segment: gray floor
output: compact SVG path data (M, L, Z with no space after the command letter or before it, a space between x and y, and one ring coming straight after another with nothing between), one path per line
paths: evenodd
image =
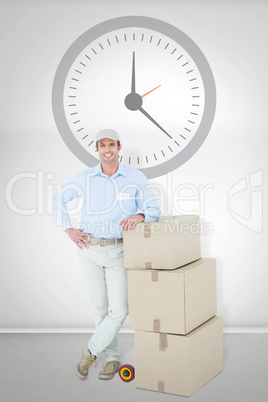
M94 401L126 402L170 401L227 402L243 402L268 401L268 334L224 334L224 371L190 397L184 397L144 390L135 388L135 381L127 383L122 381L118 374L110 381L99 381L97 376L104 361L103 357L98 358L98 367L91 366L89 376L86 380L80 380L74 373L74 366L80 359L82 346L86 344L89 337L85 334L0 334L0 342L1 360L0 367L0 402L28 402L32 401L45 402L84 402ZM120 349L123 354L123 362L134 365L134 334L119 334Z

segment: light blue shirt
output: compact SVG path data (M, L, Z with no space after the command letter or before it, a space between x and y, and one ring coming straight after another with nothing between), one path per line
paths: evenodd
M80 228L84 233L90 233L99 238L121 238L123 234L120 226L120 222L127 217L142 213L145 215L145 222L152 222L157 220L161 213L159 206L147 179L143 173L138 170L128 167L119 163L118 169L114 175L110 177L104 174L101 167L101 162L97 166L90 168L78 173L67 181L56 193L53 200L54 211L57 219L57 223L64 231L72 226L67 207L68 202L79 197L83 200Z

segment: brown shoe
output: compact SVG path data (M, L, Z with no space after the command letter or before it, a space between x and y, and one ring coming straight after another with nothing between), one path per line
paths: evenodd
M78 377L82 379L86 378L88 374L88 370L92 363L95 362L95 368L97 365L96 360L96 356L95 356L88 350L87 346L85 346L82 351L82 356L81 360L77 365L75 369L75 372Z
M112 379L114 376L116 372L118 372L120 366L121 366L120 362L116 361L109 361L105 363L104 363L102 367L103 369L99 374L98 378L101 379Z

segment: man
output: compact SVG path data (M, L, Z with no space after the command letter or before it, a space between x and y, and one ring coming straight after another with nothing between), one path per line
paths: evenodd
M160 215L160 209L147 180L142 172L120 164L118 154L122 147L118 133L110 129L104 129L96 135L96 148L101 162L96 166L88 169L77 174L66 183L54 196L54 207L58 222L78 248L77 252L88 293L96 331L82 351L82 358L75 369L77 376L83 379L87 377L89 367L94 362L96 363L97 356L104 352L107 361L99 375L99 379L111 379L118 370L121 364L121 355L118 351L117 335L128 314L127 271L124 267L122 230L132 230L139 221L152 222L158 219ZM80 228L76 229L72 227L67 208L67 203L77 197L83 198L83 207Z

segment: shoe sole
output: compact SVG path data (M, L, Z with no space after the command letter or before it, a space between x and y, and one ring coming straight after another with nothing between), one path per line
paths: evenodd
M111 376L107 377L109 376L105 377L107 376L98 376L99 379L104 380L109 380L115 377L113 376L115 375Z
M82 375L78 370L76 365L75 370L75 372L77 376L81 379L84 379L88 376L86 375Z

